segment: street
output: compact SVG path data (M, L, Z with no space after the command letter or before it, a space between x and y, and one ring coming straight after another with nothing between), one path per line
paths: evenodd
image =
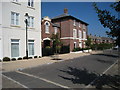
M109 55L99 54L94 54L90 55L76 58L69 60L67 60L60 62L47 65L40 66L32 68L20 70L18 71L7 72L3 72L3 88L39 88L66 88L64 89L71 88L84 88L87 86L101 74L105 72L110 66L116 62L117 58L117 57ZM9 79L8 81L6 80ZM10 82L12 83L7 83Z

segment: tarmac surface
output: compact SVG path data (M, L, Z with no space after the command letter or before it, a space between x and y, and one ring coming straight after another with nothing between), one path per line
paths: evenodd
M116 65L117 59L117 57L113 57L115 56L101 54L102 52L103 51L100 51L96 52L92 52L91 51L92 55L89 53L74 53L59 55L59 58L63 60L53 60L52 61L53 57L45 57L38 59L29 60L19 61L3 62L3 84L3 88L32 88L30 89L37 88L62 88L66 89L73 88L84 88L88 86L90 87L92 87L88 85L97 77L97 75L104 73L113 75L117 74L116 67L117 69L117 63ZM78 75L79 74L81 75Z

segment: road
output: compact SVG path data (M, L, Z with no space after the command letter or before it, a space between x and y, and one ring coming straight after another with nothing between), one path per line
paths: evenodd
M40 66L32 68L21 70L20 71L6 72L3 73L3 88L7 87L8 88L32 88L30 89L37 88L63 88L67 89L72 88L84 88L90 84L93 80L97 78L99 74L101 74L109 68L112 64L116 62L117 58L117 57L107 55L99 54L96 54L92 55L75 58L70 60L66 60L58 63L49 64L49 65ZM11 83L8 83L9 82Z

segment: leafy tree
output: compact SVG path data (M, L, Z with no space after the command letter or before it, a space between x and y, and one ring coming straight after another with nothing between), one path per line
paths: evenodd
M53 42L53 48L54 48L56 53L60 52L61 47L62 43L60 40L59 35L59 33L55 34L53 34L51 35L51 39Z
M117 38L116 39L116 43L120 48L120 17L119 19L120 15L120 1L118 2L116 2L110 5L111 8L115 10L118 14L118 17L114 15L112 15L110 11L106 10L103 10L99 9L96 3L93 3L93 6L96 11L96 12L98 15L99 20L101 23L105 28L109 28L110 30L110 32L106 31L108 32L106 32L109 36Z
M89 49L91 46L91 38L88 36L87 38L86 45Z

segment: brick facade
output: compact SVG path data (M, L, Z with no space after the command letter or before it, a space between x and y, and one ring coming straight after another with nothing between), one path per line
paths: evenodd
M43 23L45 23L46 20L43 20L42 25L42 39L49 37L54 31L54 29L52 25L52 23L54 24L59 26L59 30L60 38L63 43L63 45L69 45L70 47L70 51L73 51L74 48L79 48L77 47L84 48L85 48L85 42L87 39L87 30L88 32L87 27L88 24L72 16L67 14L68 13L66 9L66 12L64 9L64 14L61 15L53 18L53 19L50 20L52 21L48 21L51 23L50 26L50 31L51 31L49 35L47 34L45 34L45 30L44 26L45 27Z

